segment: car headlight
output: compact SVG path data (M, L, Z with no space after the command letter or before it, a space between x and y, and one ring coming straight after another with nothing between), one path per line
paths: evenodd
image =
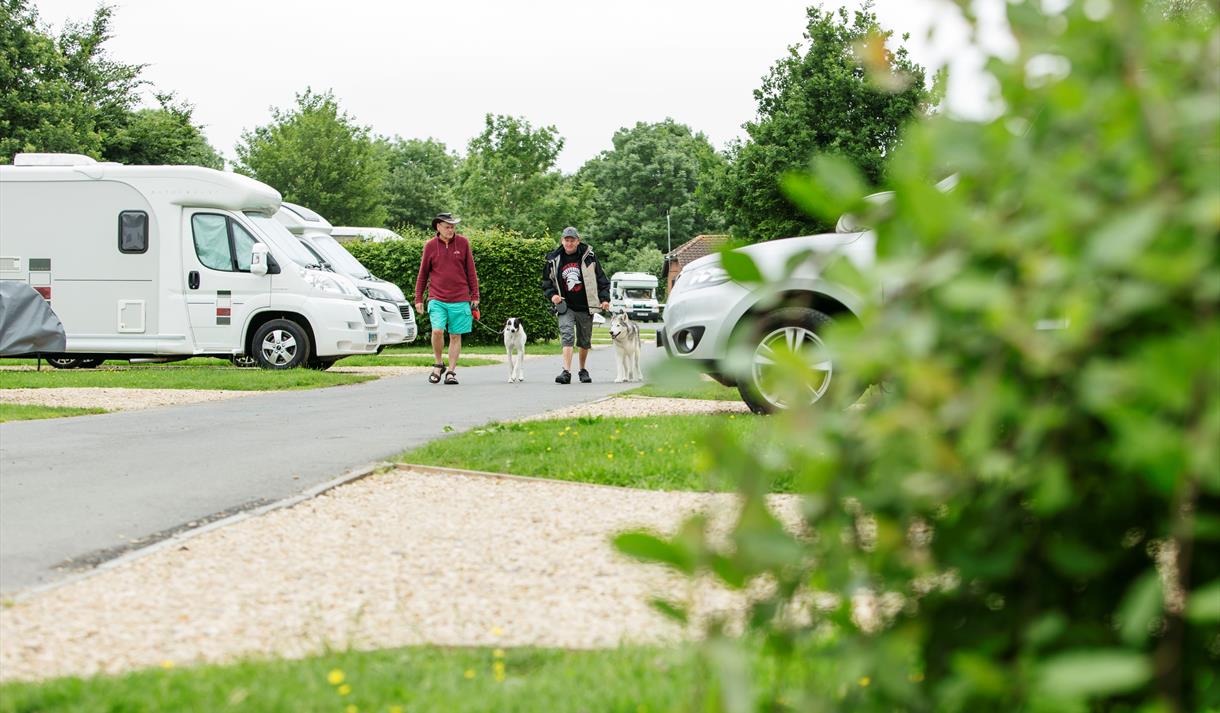
M683 275L681 281L681 286L683 290L713 286L729 281L730 278L728 273L723 267L717 266L701 269L689 275Z
M359 294L348 285L327 274L311 270L303 270L303 279L313 288L325 294L351 299L359 299Z
M392 296L387 292L376 288L361 286L359 289L362 294L371 299L384 302L393 302L394 300Z

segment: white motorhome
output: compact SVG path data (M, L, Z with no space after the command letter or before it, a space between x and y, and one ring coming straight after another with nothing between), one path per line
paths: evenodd
M379 243L391 240L401 240L402 236L395 232L386 228L368 227L334 226L331 231L331 235L337 242L366 241Z
M326 368L343 356L375 352L377 348L377 307L364 299L349 278L316 268L314 259L273 216L280 206L280 194L265 184L241 175L193 166L125 166L68 154L17 154L12 166L0 166L0 279L24 281L42 293L64 325L68 343L60 366L93 366L108 358L183 358L202 355L234 358L249 355L264 368L281 369L299 366Z
M293 203L283 202L275 219L285 226L324 266L353 280L361 293L379 307L379 342L383 346L413 341L417 335L414 311L400 288L395 284L375 276L331 236L332 225L315 211Z
M660 307L657 298L658 279L651 274L639 272L616 272L611 277L611 310L624 312L634 319L646 321L658 321L661 317Z

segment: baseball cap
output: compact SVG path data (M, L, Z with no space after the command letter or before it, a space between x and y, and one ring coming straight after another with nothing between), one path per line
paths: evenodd
M569 226L564 229L562 233L562 238L572 237L580 240L580 236L576 228Z

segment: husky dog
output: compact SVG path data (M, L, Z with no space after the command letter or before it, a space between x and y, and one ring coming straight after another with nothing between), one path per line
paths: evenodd
M625 313L615 312L610 321L609 333L615 348L617 369L615 383L627 382L642 381L642 374L640 365L641 340L638 326Z
M509 383L524 380L523 366L525 355L526 333L520 318L510 317L506 321L503 331L503 340L508 358L509 370Z

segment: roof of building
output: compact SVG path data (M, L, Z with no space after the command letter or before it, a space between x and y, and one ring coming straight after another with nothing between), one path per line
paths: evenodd
M699 235L676 248L666 255L666 259L678 261L685 264L716 251L730 239L728 235Z

